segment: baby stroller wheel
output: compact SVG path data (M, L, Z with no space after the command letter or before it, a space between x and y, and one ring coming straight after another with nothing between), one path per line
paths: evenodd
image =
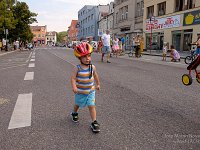
M196 79L199 84L200 82L200 72L198 72L196 76Z
M187 86L192 84L192 77L188 74L184 74L182 77L182 83Z

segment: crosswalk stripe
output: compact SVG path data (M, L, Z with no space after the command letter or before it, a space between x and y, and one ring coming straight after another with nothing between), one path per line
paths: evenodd
M29 60L32 62L36 60L34 59Z
M35 63L30 63L28 67L35 67Z
M25 80L33 80L34 76L34 72L26 72L24 79Z
M12 129L24 127L31 126L31 117L32 101L32 93L28 93L30 94L19 94L18 97L17 101L15 105L15 107L12 114L11 119L9 123L8 129Z

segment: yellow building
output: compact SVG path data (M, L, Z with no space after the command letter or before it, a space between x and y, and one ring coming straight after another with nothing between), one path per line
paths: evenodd
M200 0L144 0L144 16L143 20L144 40L145 48L148 49L154 49L161 50L163 45L163 42L168 42L170 46L171 45L174 45L177 50L182 51L187 51L191 48L188 45L188 44L197 40L197 32L200 32Z

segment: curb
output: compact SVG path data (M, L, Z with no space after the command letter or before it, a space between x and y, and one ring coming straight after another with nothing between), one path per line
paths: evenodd
M16 50L8 52L0 53L0 57L1 56L5 55L15 52L20 50Z

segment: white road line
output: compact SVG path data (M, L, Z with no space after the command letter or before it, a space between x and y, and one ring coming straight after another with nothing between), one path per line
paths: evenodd
M33 62L36 60L34 59L29 60Z
M28 67L35 67L35 63L30 63Z
M25 80L33 80L34 76L34 72L26 72L24 79Z
M15 105L15 107L12 114L11 119L9 123L8 129L12 129L24 127L29 126L31 126L31 117L32 101L32 93L28 93L30 94L19 94L18 97L17 101Z

